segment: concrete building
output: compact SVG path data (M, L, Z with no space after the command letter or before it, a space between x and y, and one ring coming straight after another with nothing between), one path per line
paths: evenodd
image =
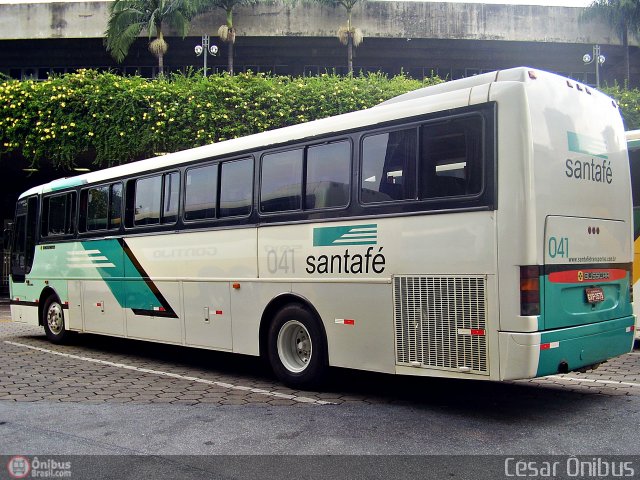
M414 77L436 73L445 78L458 78L496 69L525 65L561 73L589 84L595 83L595 66L583 64L583 54L591 53L593 44L600 44L606 61L601 70L601 79L610 82L624 79L623 51L620 41L603 22L582 22L579 17L583 8L431 1L369 1L356 5L352 20L364 33L364 43L356 50L354 62L355 71L383 71L392 75L403 71ZM51 72L61 73L80 68L112 69L131 74L155 75L157 61L147 50L148 38L139 38L122 64L117 64L105 51L102 40L108 17L109 1L48 1L0 0L0 72L15 78L45 78ZM336 29L347 20L343 9L333 9L311 2L286 3L276 0L259 3L256 7L239 8L234 16L238 34L235 51L236 71L248 70L297 75L322 73L326 70L342 73L346 68L346 49L335 37ZM189 67L202 68L202 58L195 57L194 48L202 34L209 34L220 47L220 55L208 60L214 71L224 70L227 63L225 46L215 36L219 25L224 24L224 11L218 10L194 19L188 38L168 36L169 50L164 62L169 70L183 70ZM640 63L635 42L631 52L631 77L633 86L640 80Z

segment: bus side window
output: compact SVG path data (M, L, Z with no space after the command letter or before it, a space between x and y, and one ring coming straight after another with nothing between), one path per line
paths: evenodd
M364 138L362 146L362 167L361 198L364 203L368 203L400 200L415 199L415 178L417 147L417 137L416 128L371 135Z
M177 220L179 197L179 173L175 172L139 179L135 183L134 226L151 225L156 225L162 223L173 223Z
M351 163L351 144L347 140L323 145L309 147L307 151L306 188L305 209L315 209L347 206L349 202Z
M220 195L220 217L245 216L251 212L251 207L253 199L253 158L247 158L239 160L226 162L222 163L221 170Z
M188 221L195 220L215 219L218 176L218 164L211 164L200 167L189 168L186 172L184 219Z
M163 200L162 223L175 223L178 217L180 178L179 172L172 172L167 174L163 175L164 189Z
M119 229L122 222L122 194L123 188L121 183L115 183L113 184L95 187L82 191L80 199L80 210L81 216L79 224L82 231L112 230Z
M261 212L275 212L297 210L301 209L302 184L303 148L288 151L266 154L262 157L261 182L260 205Z
M159 174L157 176L139 179L135 183L134 225L136 226L157 224L160 223L161 196L162 178Z
M122 208L123 188L121 183L118 183L110 185L109 219L108 229L119 229L122 222Z
M87 195L86 231L103 230L107 228L108 203L109 199L109 187L107 186L98 187L89 189Z
M76 192L69 192L44 198L43 204L42 228L41 232L43 236L60 236L73 234L75 230L76 214Z
M422 130L422 156L420 160L420 186L421 198L436 198L467 195L480 193L482 184L482 121L480 116L471 116L464 118L454 119L440 123L423 125Z

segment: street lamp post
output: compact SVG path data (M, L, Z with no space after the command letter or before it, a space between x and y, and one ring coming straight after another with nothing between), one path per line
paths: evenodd
M600 50L600 46L596 44L593 47L593 55L588 54L588 53L583 56L583 61L585 65L592 64L590 63L595 63L596 79L596 88L600 88L600 79L599 72L600 66L604 64L606 59L604 55L601 55Z
M210 45L209 36L207 35L202 35L201 45L196 45L194 49L196 56L204 55L204 77L207 77L207 59L208 55L217 56L218 52L218 48L217 45Z

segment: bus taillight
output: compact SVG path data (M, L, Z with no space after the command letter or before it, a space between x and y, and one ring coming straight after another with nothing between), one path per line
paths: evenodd
M540 266L520 266L520 293L521 315L525 316L538 315L540 314Z

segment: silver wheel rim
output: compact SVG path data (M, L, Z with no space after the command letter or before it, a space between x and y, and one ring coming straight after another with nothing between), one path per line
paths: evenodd
M312 356L312 343L311 338L307 329L302 323L296 320L290 320L283 325L279 332L277 342L277 348L280 361L287 370L294 373L299 373L306 369Z
M64 324L62 307L59 303L53 302L49 307L47 311L47 324L50 331L55 335L59 335L63 330Z

